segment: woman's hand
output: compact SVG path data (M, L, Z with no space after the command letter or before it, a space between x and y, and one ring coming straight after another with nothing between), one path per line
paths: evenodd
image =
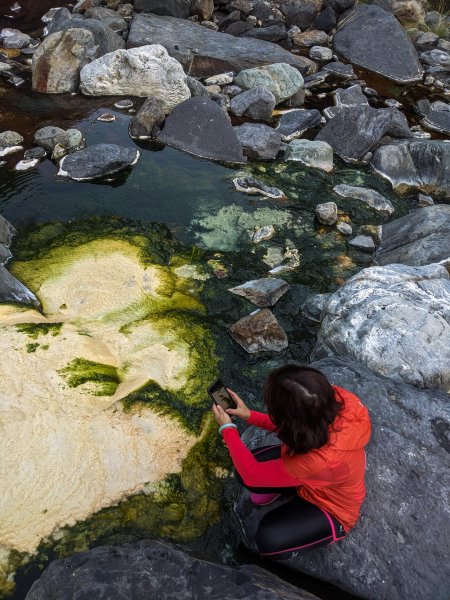
M231 423L231 419L230 417L219 405L213 404L212 408L215 419L218 425L221 426L227 423Z
M237 404L237 409L230 408L226 410L226 414L238 417L246 421L250 416L250 411L243 401L236 393L231 390L227 388L227 390L230 395Z

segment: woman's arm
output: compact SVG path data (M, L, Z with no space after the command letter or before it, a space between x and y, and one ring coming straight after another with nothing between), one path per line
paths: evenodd
M275 432L277 429L273 422L267 414L256 411L250 411L250 417L246 420L247 424L259 427L268 431Z
M264 462L258 462L253 455L243 443L237 430L231 426L222 430L222 436L227 446L234 465L239 474L242 478L246 486L253 487L297 487L303 483L288 473L283 467L283 463L281 458Z

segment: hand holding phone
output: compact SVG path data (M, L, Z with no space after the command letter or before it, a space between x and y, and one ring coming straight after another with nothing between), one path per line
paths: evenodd
M221 407L225 411L230 408L233 409L237 409L237 404L233 399L220 379L218 379L207 390L209 395L215 404Z

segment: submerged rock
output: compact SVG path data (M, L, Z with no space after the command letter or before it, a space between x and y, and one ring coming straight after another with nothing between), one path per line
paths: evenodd
M148 97L137 113L134 116L129 125L129 134L132 139L152 139L156 138L161 129L163 123L166 116L165 103L156 97Z
M435 205L422 208L382 226L381 237L381 244L375 256L376 262L381 265L393 263L400 263L413 266L420 266L450 259L450 205Z
M201 77L221 73L227 70L236 72L266 64L277 63L286 63L295 67L303 73L312 67L312 61L306 58L296 56L275 44L261 40L239 37L214 31L191 22L173 17L167 17L141 13L133 16L127 42L129 48L143 46L149 44L162 44L167 50L169 55L179 60L191 75Z
M134 166L138 161L140 154L138 150L113 144L97 144L75 152L62 158L59 167L58 175L64 177L68 177L76 181L87 181L104 178Z
M250 354L263 351L272 352L279 352L287 348L288 342L286 334L271 311L267 308L263 308L241 319L230 327L229 331L232 338L244 348Z
M426 388L439 388L450 392L450 276L444 267L436 264L418 267L392 264L387 266L367 268L351 278L333 295L327 305L313 356L317 359L327 356L348 356L365 364L375 371L396 380Z
M283 141L287 141L288 142L300 136L308 130L318 126L321 122L321 112L315 109L308 110L302 109L294 109L282 114L278 125L276 129L281 136Z
M314 139L327 142L340 157L347 161L355 161L360 160L378 144L382 137L388 134L401 138L408 138L412 137L407 121L404 115L394 108L376 109L369 106L351 106L340 108L335 115L323 128Z
M287 292L290 286L287 282L282 279L270 278L264 278L250 281L233 288L229 288L229 291L237 295L244 297L249 300L258 307L269 307L275 305L278 300Z
M159 600L170 600L175 597L189 600L205 598L205 594L212 599L233 600L240 598L251 598L255 600L314 600L318 597L286 582L259 567L252 565L233 567L201 560L183 552L168 542L153 540L144 540L137 543L120 546L101 546L87 552L77 554L69 558L52 562L38 581L34 583L27 596L27 600L58 600L62 597L67 598L101 596L105 598L127 598L135 600L147 600L153 597ZM107 571L108 579L103 576Z
M169 145L200 157L231 163L242 163L246 162L240 143L226 113L214 102L208 98L196 97L185 101L178 105L167 118L163 130L158 136L158 140Z
M333 40L334 51L351 63L399 83L409 83L421 80L423 73L416 51L405 31L394 16L378 6L366 5L359 5L345 18L341 20Z
M246 156L253 159L266 160L273 160L276 158L281 146L281 136L277 131L264 124L244 123L243 125L233 128Z
M415 140L408 142L404 142L400 144L383 145L375 151L371 160L371 166L379 174L390 181L394 189L399 193L406 193L412 190L419 190L425 193L450 198L450 171L447 167L450 163L450 144L436 140Z
M378 192L372 189L356 186L352 186L344 184L340 184L333 187L333 192L342 197L356 199L362 201L376 210L390 215L394 212L394 207L391 202Z
M151 45L127 50L118 50L93 61L82 68L80 75L81 81L80 90L83 94L95 96L128 95L143 97L152 96L162 101L168 113L180 103L190 97L190 93L182 67L176 60L170 57L164 47L157 45Z
M445 600L448 595L449 564L441 548L447 545L446 529L442 525L449 518L446 492L449 486L447 465L449 448L446 436L449 426L448 396L442 392L417 389L407 384L396 382L376 374L364 365L345 358L328 358L310 364L326 374L332 383L357 394L368 408L372 424L372 437L366 449L367 465L365 480L367 495L362 507L361 518L349 535L339 543L301 555L281 563L290 569L310 575L338 586L359 597L372 599L409 600ZM255 531L262 517L275 506L255 507L249 499L249 492L243 489L235 505L235 510L252 548ZM277 442L273 435L251 426L243 435L244 442L252 449ZM427 552L423 552L424 532L427 531Z
M234 79L235 83L244 90L248 90L259 87L263 87L270 91L275 96L277 104L293 96L302 88L304 81L302 76L298 70L289 64L283 63L277 63L251 69L242 70Z
M246 176L234 178L233 183L237 191L243 192L249 194L258 194L275 199L286 199L286 195L278 188L274 187L270 187L252 177Z
M285 158L286 161L297 161L307 166L317 168L326 172L331 172L333 169L333 149L328 143L321 141L299 140L293 140L288 145L286 149Z

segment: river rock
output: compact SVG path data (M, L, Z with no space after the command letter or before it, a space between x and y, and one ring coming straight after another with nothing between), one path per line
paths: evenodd
M352 239L348 243L351 247L362 252L369 253L373 253L375 250L375 245L374 241L372 237L367 235L359 235Z
M325 373L332 383L357 394L369 410L372 426L372 437L366 449L367 465L365 480L367 494L358 523L348 536L339 543L281 562L290 569L307 574L334 584L359 597L374 600L386 599L393 600L446 600L448 595L449 565L443 550L448 544L446 528L441 525L450 519L446 492L449 488L448 473L448 454L450 450L446 433L449 427L448 396L443 392L417 389L409 385L396 382L376 374L363 365L344 358L327 358L310 365ZM256 507L249 501L249 492L243 489L235 505L235 511L244 529L246 539L251 543L260 519L275 506ZM244 433L243 440L251 449L276 442L275 436L252 426ZM422 550L425 538L427 551Z
M0 43L4 48L15 49L20 49L25 47L29 45L31 41L30 35L23 33L19 29L5 28L0 31Z
M199 81L195 78L187 75L186 79L186 83L191 93L191 97L205 97L209 98L209 93L205 86Z
M16 230L12 224L2 216L0 214L0 243L7 247L8 249L11 244L12 239L16 233Z
M426 64L435 67L442 67L446 69L450 69L450 54L442 50L438 49L433 49L421 53L420 56L421 61Z
M16 303L40 307L40 303L34 294L19 281L1 264L0 267L0 303Z
M281 146L281 138L280 134L270 127L262 124L244 123L243 125L233 128L243 149L245 155L253 159L264 160L273 160L276 158Z
M283 113L281 116L276 130L280 133L282 140L288 142L299 137L308 130L318 126L321 122L321 112L315 109L308 110L302 109L296 109Z
M399 83L409 83L421 80L423 73L417 54L408 36L395 17L378 6L366 5L360 5L353 9L349 17L341 20L333 40L333 44L335 52L354 65L358 66Z
M442 133L450 135L450 104L440 101L435 101L429 104L425 112L421 121L422 125L427 128Z
M77 92L80 84L80 72L81 68L95 58L97 54L97 47L93 34L85 29L68 29L53 34L44 39L35 52L32 61L32 88L36 91L43 93L66 93Z
M24 140L23 136L14 131L8 130L0 133L0 157L5 156L11 153L18 151L22 149L22 143Z
M140 13L133 16L127 42L129 48L143 46L149 44L162 44L167 50L169 55L179 60L192 76L204 77L227 71L238 72L242 70L272 63L287 63L304 72L314 68L312 61L303 57L298 57L276 45L266 41L247 38L237 38L231 35L210 30L195 23L173 17L164 17L156 15Z
M128 27L127 23L116 11L102 6L89 8L85 13L85 18L90 18L98 20L102 22L115 32L120 33L124 31L127 31Z
M260 567L249 565L234 567L202 560L185 553L170 543L156 540L142 540L136 543L119 546L102 546L51 563L39 580L35 582L27 595L27 600L59 600L63 598L90 598L146 600L153 598L160 600L172 600L176 597L185 600L192 600L206 598L228 600L239 598L249 598L256 600L318 600L315 596L283 581Z
M191 14L191 0L134 0L134 9L139 12L152 13L163 16L168 16L177 17L181 19L187 19Z
M134 116L129 125L129 134L132 139L155 139L159 133L166 116L164 104L160 99L153 97L148 97L139 110Z
M232 163L242 163L246 162L240 143L225 111L209 98L197 97L185 101L178 105L167 118L164 128L158 137L159 141L197 156L214 160Z
M342 221L338 221L336 225L336 229L344 236L348 236L352 235L353 231L352 227L349 223Z
M307 299L307 301L303 304L302 308L302 312L305 317L309 320L315 323L320 323L322 314L327 302L332 295L330 292L326 294L317 294Z
M113 144L96 144L68 155L60 160L58 175L62 177L68 177L76 181L88 181L107 177L134 166L138 161L140 154L138 150Z
M391 202L378 192L372 189L356 186L352 186L344 184L340 184L333 187L333 192L342 197L356 199L361 201L367 204L376 210L390 215L394 212L394 207Z
M307 166L316 168L330 173L333 169L333 149L328 143L321 141L311 141L301 139L303 140L294 140L289 143L286 149L284 161L297 161L302 163Z
M234 82L244 90L249 90L253 88L261 86L271 91L275 97L277 104L293 96L302 88L304 81L302 76L297 69L288 64L282 63L277 63L251 69L242 70L235 78Z
M276 104L276 99L272 92L264 87L255 87L236 96L231 99L230 108L231 112L238 116L246 116L256 120L270 121L272 117L272 112Z
M378 173L390 181L395 190L399 193L404 193L414 190L419 190L427 194L432 194L446 198L450 198L450 171L447 167L450 163L450 143L435 140L416 140L408 142L404 142L400 144L393 144L382 146L375 151L371 160L371 166Z
M352 66L349 64L345 64L338 61L334 61L336 62L331 62L323 66L323 70L330 73L332 75L337 79L341 79L345 80L356 79L357 77L353 70Z
M294 35L293 40L294 45L298 46L302 48L310 48L314 46L323 46L327 44L329 40L328 35L324 31L314 30L307 30L309 31L300 32Z
M338 218L337 211L337 205L333 202L325 202L317 205L315 209L315 215L318 221L323 224L331 226L335 224Z
M263 40L276 43L286 40L288 36L287 32L284 26L276 25L265 27L260 27L252 28L248 30L241 34L242 37L246 37L250 38Z
M236 190L248 194L258 194L267 197L279 200L286 199L287 197L281 189L274 187L270 187L252 177L246 175L232 179Z
M376 262L381 265L393 263L399 263L414 266L419 266L444 261L450 259L450 205L435 205L422 208L382 226L381 235L381 244L375 256Z
M42 128L35 132L34 139L34 143L43 148L48 152L52 152L54 148L58 143L64 146L68 146L68 137L66 131L58 127L52 126L47 126Z
M304 1L300 0L290 0L281 4L281 9L285 17L288 26L295 26L303 30L311 26L317 15L318 11L317 3L311 0Z
M288 347L288 340L286 334L271 311L267 308L263 308L241 319L230 327L229 331L232 338L246 350L250 354L263 351L274 352L279 352Z
M316 46L311 47L309 54L313 60L317 60L322 62L326 62L331 60L333 54L331 49L323 46Z
M47 28L47 36L63 30L79 28L88 30L93 34L97 48L96 58L117 50L125 48L125 43L121 36L120 36L109 27L102 22L96 19L85 19L78 15L74 16L70 15L70 18L65 17L63 13L58 13L50 23Z
M315 139L327 142L340 157L347 161L355 161L360 160L378 144L382 137L388 134L396 137L407 138L412 136L405 116L395 108L377 109L367 106L342 107L317 135Z
M191 96L182 67L176 60L169 56L164 47L159 45L151 45L127 50L117 50L98 59L83 67L80 74L81 82L80 89L83 94L95 96L122 95L129 95L141 97L152 96L162 101L167 112L171 111L177 105Z
M282 279L272 278L263 278L256 280L252 280L233 288L229 288L229 291L237 295L244 297L257 306L263 308L273 306L288 290L290 286L287 282Z
M402 381L419 387L438 388L450 392L450 275L443 266L435 264L417 267L395 264L367 268L351 278L332 296L325 311L313 356L318 359L327 356L346 356L364 363L375 371L398 381Z

